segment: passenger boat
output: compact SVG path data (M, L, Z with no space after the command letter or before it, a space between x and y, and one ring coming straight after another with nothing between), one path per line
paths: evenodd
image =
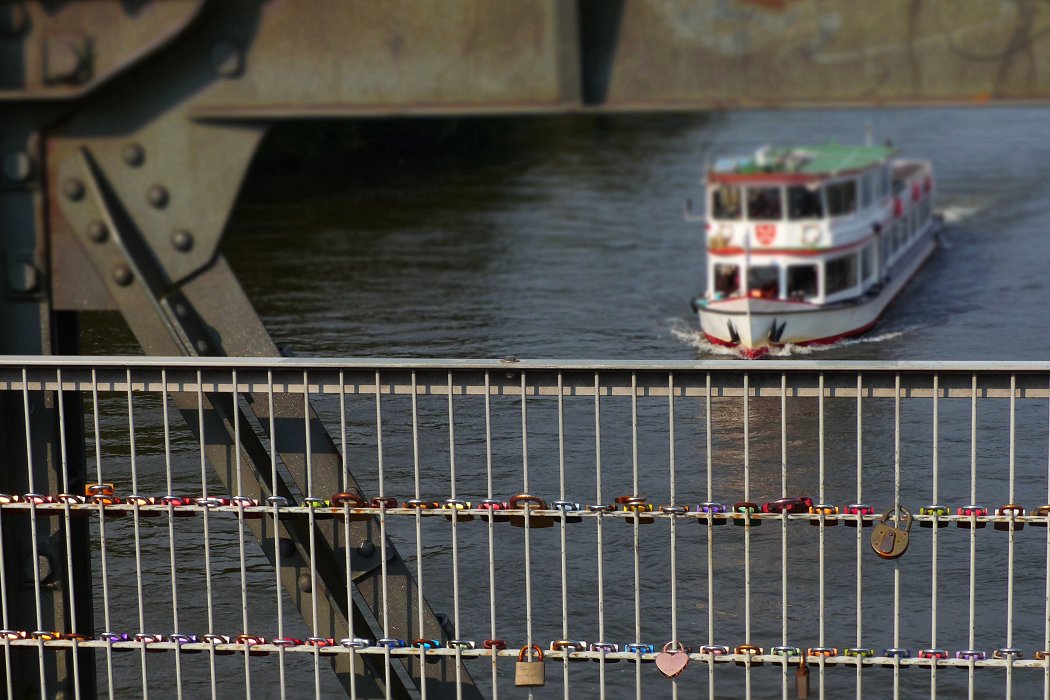
M693 300L703 333L713 343L738 348L746 357L757 357L780 345L826 344L868 331L937 247L936 235L943 222L933 212L934 179L930 162L898 158L892 146L853 146L830 144L821 146L759 149L753 157L719 158L706 175L706 204L707 291Z

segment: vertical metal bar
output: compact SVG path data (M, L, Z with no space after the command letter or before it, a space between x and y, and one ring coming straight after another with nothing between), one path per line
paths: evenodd
M133 508L134 539L136 570L136 584L139 630L145 633L144 610L144 597L142 579L142 568L140 526L140 499L134 499ZM131 470L132 490L134 494L139 494L137 472L135 429L132 377L130 367L126 372L126 385L129 431L130 466ZM143 641L139 646L143 700L148 700L148 690L145 642Z
M355 637L354 622L353 586L353 573L351 547L351 519L349 513L349 502L347 500L344 515L344 548L346 579L345 583L346 593L346 605L348 628L348 637L351 641L350 654L349 692L351 700L357 699L356 677L358 660L353 642ZM349 468L348 459L346 404L345 389L346 385L344 371L340 370L339 376L340 390L340 417L342 452L342 490L350 493L352 481ZM269 406L270 434L274 436L274 415L271 377L270 381ZM276 446L272 445L271 459L273 464L273 479L276 484ZM277 521L275 517L275 534L277 531ZM281 594L279 582L277 595Z
M168 514L169 565L171 581L173 632L177 634L181 631L178 611L179 607L178 596L176 556L176 543L174 521L174 505L169 499ZM166 493L170 495L174 493L172 479L171 444L169 418L167 373L166 368L162 368L161 372L162 394L161 392L165 463ZM181 698L183 694L181 660L181 655L177 649L174 654L176 677L176 689L177 697Z
M209 509L205 509L203 516L203 526L205 569L207 616L207 624L208 634L214 634L213 593L210 538L210 518ZM204 497L208 496L207 485L206 438L204 427L204 400L202 372L199 368L196 372L196 383L199 447L202 489ZM209 652L209 674L211 695L214 700L218 694L216 666L216 656L213 644Z
M743 380L743 437L744 475L743 480L744 500L748 501L750 497L750 433L749 410L749 374L744 371ZM749 514L745 517L744 538L744 582L745 604L745 644L751 644L751 571L750 550L751 520ZM751 664L749 658L745 666L745 697L750 699L752 695L751 682Z
M281 575L280 504L278 499L272 500L274 527L273 531L274 543L274 560L276 609L278 637L284 639L282 586ZM277 435L275 431L273 369L267 369L267 401L269 424L271 483L275 491L278 483L277 464ZM351 585L350 546L346 544L345 551L347 575L347 606L350 629L349 637L353 638L352 592ZM280 697L284 700L287 693L287 683L285 661L285 650L282 646L278 648L279 660L278 668ZM340 375L341 425L343 429L344 485L345 491L345 458L346 452L345 429L345 408L343 400L343 374L341 370ZM351 668L350 678L351 698L355 696L355 674ZM349 543L349 518L346 518L347 528L345 542Z
M1007 583L1007 615L1006 648L1013 648L1014 586L1015 521L1012 515L1009 525ZM1009 496L1008 503L1013 504L1015 497L1016 419L1016 373L1011 373L1010 381L1009 430ZM1013 696L1013 661L1010 657L1007 662L1006 673L1006 699L1010 700Z
M713 498L712 492L713 488L712 425L711 373L707 371L705 380L706 472L706 499L711 502ZM713 516L709 515L707 519L707 583L708 645L714 645L714 603L713 544ZM710 655L708 666L708 688L709 700L715 700L715 671L714 657Z
M419 443L418 397L417 392L418 388L416 370L411 372L411 409L412 427L413 461L414 496L417 500L421 499ZM418 629L423 630L425 605L423 575L422 514L422 508L417 508L414 515L416 534L417 610ZM427 687L426 676L421 663L420 678L420 693L423 700L427 697Z
M855 576L856 600L856 647L862 647L863 625L863 586L862 563L863 541L863 524L858 517L856 525L856 572ZM856 453L856 503L863 503L863 381L862 373L858 373L856 386L857 390ZM861 700L863 693L863 680L862 675L863 665L858 655L855 672L855 696L857 700Z
M524 524L525 591L526 597L526 626L527 646L531 647L533 642L532 592L531 587L531 566L530 517L527 503L526 506ZM521 423L523 488L525 492L529 493L528 445L527 402L527 384L526 373L522 370L520 378L520 409Z
M1044 574L1044 637L1043 650L1050 650L1050 525L1046 529L1046 566ZM1048 379L1048 422L1047 427L1048 455L1047 468L1047 503L1050 504L1050 379ZM1043 670L1044 682L1044 700L1050 700L1050 655L1049 653Z
M382 429L381 371L375 370L375 400L376 422L378 486L380 494L380 512L379 516L381 548L381 595L382 629L384 638L389 637L388 578L387 571L386 520L384 459ZM391 676L392 672L390 648L387 644L384 648L385 674L385 693L387 700L391 699Z
M526 503L524 513L524 545L526 616L526 626L527 646L531 648L533 644L533 626L532 603L531 574L531 525L530 506ZM525 371L522 371L520 377L520 425L522 445L522 475L524 492L529 493L528 442L527 402L527 379ZM531 687L527 696L532 700L533 696Z
M457 525L459 519L454 509L451 521L452 560L453 612L454 634L456 640L461 639L458 545ZM454 395L453 377L451 369L447 374L448 399L449 453L451 498L456 500L456 471ZM457 698L462 698L462 649L457 645L455 650L456 670L456 690Z
M818 499L821 504L825 503L825 377L822 371L818 379ZM825 534L825 515L822 510L819 515L818 576L819 624L819 643L820 647L825 647L825 549L826 545ZM818 671L818 680L819 698L825 698L825 662L821 656Z
M596 519L597 537L597 576L599 640L605 642L604 609L605 605L604 590L603 561L604 557L603 528L604 513L600 510ZM595 371L594 377L595 415L596 492L596 503L600 505L604 503L603 499L602 478L601 421L600 401L601 391L599 372ZM604 700L605 696L605 666L603 658L599 665L599 696Z
M308 511L308 535L310 586L311 635L315 637L321 636L319 629L318 608L317 579L316 525L314 501L310 501ZM316 497L313 486L313 469L310 418L310 388L308 371L303 370L303 420L306 472L305 476L307 496L312 499ZM314 697L319 700L321 696L320 681L320 652L318 647L313 648ZM348 610L348 615L352 615L352 610Z
M825 379L823 372L819 374L818 385L818 497L821 504L825 502ZM819 516L818 579L819 625L819 646L825 647L825 517L822 511ZM825 663L821 660L818 671L819 695L823 699L825 691Z
M782 610L781 621L781 644L787 646L788 624L788 550L787 539L788 515L786 511L781 512L781 606ZM781 415L781 498L787 497L787 380L786 373L781 373L780 409ZM782 700L788 700L788 658L784 657L781 667L781 692Z
M244 483L242 475L240 425L238 379L237 369L233 368L231 372L232 387L231 392L231 419L234 429L233 451L235 458L235 480L236 496L243 496ZM247 577L246 556L244 538L244 503L238 499L238 540L242 628L243 634L250 634L248 614ZM250 662L251 655L246 648L243 655L246 698L250 700L252 693ZM306 475L309 479L309 467ZM311 527L311 536L313 531Z
M99 558L102 563L102 616L107 632L111 630L109 616L109 574L106 538L106 524L102 506L98 508L98 538ZM94 432L95 452L95 471L96 483L102 483L102 437L99 431L98 402L98 373L93 366L91 372L91 420ZM113 687L113 643L109 641L106 645L106 693L110 700L114 700L116 692ZM7 597L3 582L7 579L3 569L3 552L0 552L0 590L3 594L4 627L7 628ZM8 667L8 692L10 696L11 673ZM3 533L0 533L0 542L3 542Z
M43 630L41 594L40 590L41 584L39 566L39 545L38 541L36 504L34 500L30 500L31 545L36 625L37 630ZM34 481L34 474L27 371L24 367L22 373L24 419L25 425L28 487L31 493L36 493ZM43 642L42 638L38 644L38 659L40 687L42 696L47 697L47 689Z
M69 619L72 633L77 633L76 596L73 555L71 511L71 503L63 498L64 536L69 593L68 600L70 608ZM60 366L56 371L56 400L59 418L59 432L62 493L69 493L68 459L64 405L62 372ZM80 685L78 641L74 635L71 654L74 679L74 693L76 698L80 697ZM181 693L181 676L179 676L180 686Z
M975 639L975 599L976 577L976 530L975 523L971 518L970 537L970 555L969 602L968 649L974 649ZM970 504L976 504L977 430L977 374L973 373L971 383L971 477ZM973 700L974 694L974 665L971 661L968 670L968 697Z
M635 643L641 643L641 587L640 564L640 514L636 509L633 514L633 545L634 587ZM638 460L638 437L637 372L632 372L631 379L632 464L632 495L640 495ZM642 696L641 663L634 663L636 700L641 700Z
M559 479L559 499L564 501L566 497L565 470L565 432L564 409L564 380L563 375L560 370L557 375L558 389L558 399L557 403L558 419ZM567 545L566 516L563 510L561 517L560 540L561 593L562 611L562 639L569 639L568 634ZM562 661L563 693L564 700L570 700L569 662L566 654Z
M900 432L900 401L901 397L899 372L895 373L894 416L894 503L895 513L899 513L900 503ZM894 625L893 646L896 648L900 646L900 573L899 560L894 559ZM900 667L899 658L896 658L893 669L893 678L894 700L898 700L900 691Z
M670 561L671 625L671 645L677 649L678 639L677 573L677 515L672 511L670 515L669 554ZM669 490L670 504L673 508L676 504L676 448L675 425L675 390L674 373L669 371L668 376L669 466ZM678 694L678 687L677 678L672 678L672 700L677 700Z
M484 402L485 424L486 484L488 499L493 499L493 471L492 448L491 413L491 376L487 370L484 375L485 398ZM495 593L494 510L490 510L488 520L488 558L490 625L490 639L496 639L496 598ZM490 658L491 677L494 700L498 700L498 693L499 687L497 669L498 650L493 649ZM564 562L564 546L562 549Z
M932 499L931 504L939 504L939 375L935 373L933 377L932 476ZM931 649L937 649L938 564L937 549L939 529L939 522L934 522L931 535ZM937 682L936 684L937 664L931 664L930 691L931 700L936 700Z

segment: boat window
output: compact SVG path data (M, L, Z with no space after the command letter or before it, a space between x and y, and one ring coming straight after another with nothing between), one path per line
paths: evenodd
M728 297L736 294L739 290L739 283L738 266L730 264L716 264L714 267L714 283L715 298L718 299Z
M827 261L825 269L825 295L829 296L838 292L852 288L857 285L857 256L853 253Z
M823 207L819 188L813 188L797 185L788 187L787 193L789 218L793 220L816 219L823 218Z
M720 184L712 188L712 210L715 219L740 219L742 214L741 199L741 187L733 185Z
M748 281L748 295L755 298L776 299L779 295L779 268L775 264L765 266L754 266L749 268Z
M870 172L865 174L860 178L861 190L861 199L860 208L867 208L872 203L873 195L873 184L871 175L874 173Z
M787 268L787 294L789 299L798 300L810 299L818 295L818 273L816 265L792 265Z
M873 196L875 202L880 202L884 196L884 177L882 169L880 168L869 172L869 176L872 181L873 187Z
M781 198L781 189L777 187L747 187L747 195L748 217L752 220L780 220L784 217Z
M856 180L847 180L825 186L825 190L827 201L828 212L830 216L841 216L853 213L856 209L857 195Z
M864 247L861 253L861 271L862 279L867 280L873 275L873 248L872 244L869 244Z

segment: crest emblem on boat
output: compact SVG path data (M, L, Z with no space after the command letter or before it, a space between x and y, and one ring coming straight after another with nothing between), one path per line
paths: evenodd
M776 224L755 224L755 232L756 238L760 244L769 246L772 243L776 235Z

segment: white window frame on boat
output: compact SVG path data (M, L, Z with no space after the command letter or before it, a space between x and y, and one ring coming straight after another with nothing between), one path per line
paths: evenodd
M819 290L824 303L832 303L854 297L859 294L861 286L861 273L859 256L857 250L852 250L846 253L823 259L820 266ZM851 257L853 258L854 272L854 285L839 290L831 294L827 294L827 268L830 263Z
M754 183L750 184L741 185L742 195L742 210L744 221L765 223L772 222L783 222L787 220L787 210L786 189L783 184L762 184ZM763 190L775 189L779 190L780 204L780 218L774 219L762 218L764 219L752 219L750 215L749 197L752 189L765 189Z
M857 177L850 176L831 179L824 182L821 187L824 210L826 218L831 222L847 220L855 218L861 210L861 187ZM853 208L849 213L833 215L829 206L828 192L828 188L844 183L852 181L855 190Z

